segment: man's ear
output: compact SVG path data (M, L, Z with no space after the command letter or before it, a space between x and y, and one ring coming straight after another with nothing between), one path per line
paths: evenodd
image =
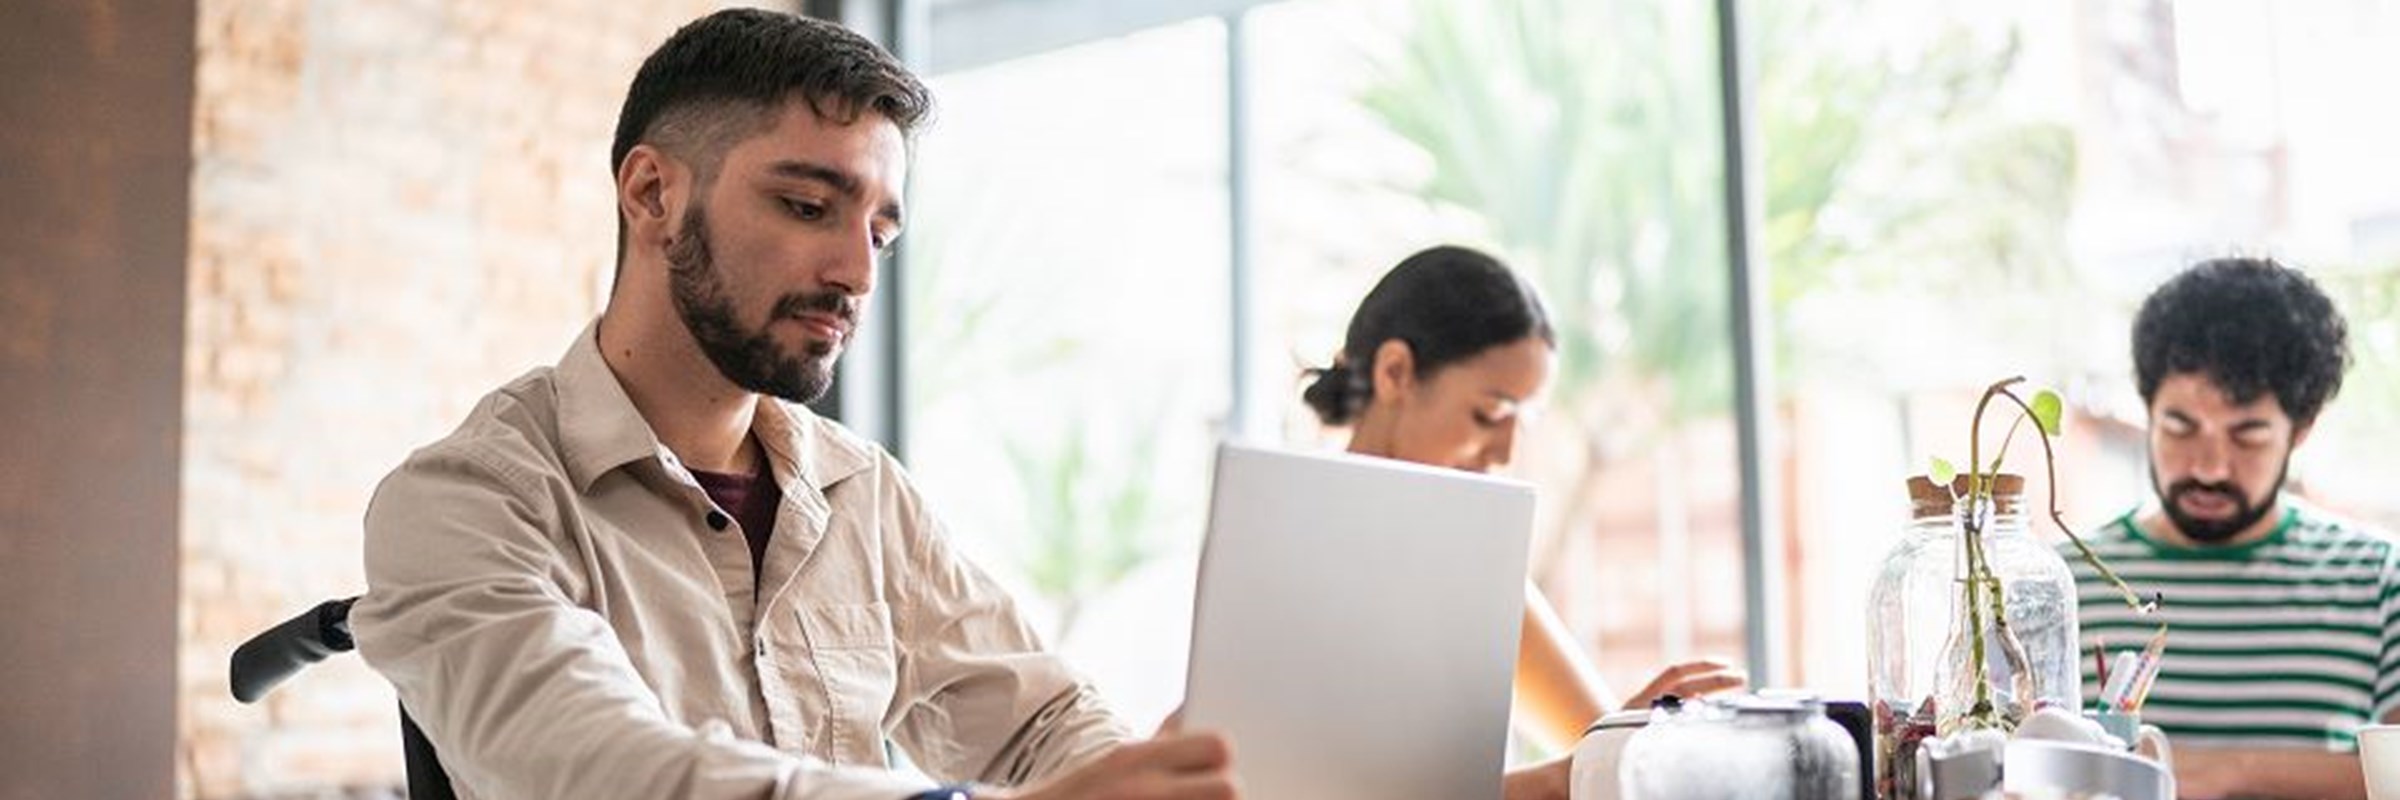
M649 144L641 144L632 148L619 168L616 177L617 198L620 215L625 221L629 250L638 250L644 244L663 249L675 233L690 188L689 173L680 162Z
M1374 359L1370 372L1374 397L1398 400L1413 391L1416 375L1413 350L1405 341L1396 338L1384 340L1375 350Z
M2306 440L2313 430L2314 422L2313 419L2310 423L2299 426L2293 431L2290 450L2296 451Z

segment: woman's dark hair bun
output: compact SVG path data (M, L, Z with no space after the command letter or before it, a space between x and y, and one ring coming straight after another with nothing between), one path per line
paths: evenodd
M1312 409L1326 426L1348 425L1366 405L1372 394L1365 375L1350 366L1346 360L1337 358L1330 367L1310 368L1303 372L1310 379L1302 393L1303 402Z

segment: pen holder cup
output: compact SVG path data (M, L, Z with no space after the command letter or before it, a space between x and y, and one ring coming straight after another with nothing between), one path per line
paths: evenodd
M2113 710L2085 711L2083 716L2117 739L2127 749L2172 769L2171 749L2166 736L2158 726L2142 723L2139 713Z

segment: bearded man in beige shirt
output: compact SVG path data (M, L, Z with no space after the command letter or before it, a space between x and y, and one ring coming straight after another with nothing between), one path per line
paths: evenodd
M925 87L876 46L835 26L773 11L728 10L687 25L646 59L628 92L612 152L621 229L616 283L605 310L553 367L535 370L487 396L453 434L414 453L379 486L365 522L368 592L351 613L360 652L390 683L438 750L461 796L488 798L784 798L818 800L1164 798L1234 798L1228 745L1219 735L1170 732L1139 740L1040 642L1001 590L955 551L892 456L799 405L820 395L873 287L878 257L900 231L909 134L931 103ZM938 789L890 769L887 740L933 777L960 783Z

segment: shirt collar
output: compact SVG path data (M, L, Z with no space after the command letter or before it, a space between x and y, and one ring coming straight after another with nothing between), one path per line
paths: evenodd
M820 492L826 488L869 467L875 459L870 446L804 406L761 395L752 422L753 436L764 446L770 462L777 469L777 480L789 492L793 481L798 480Z
M627 463L658 456L662 448L602 356L597 343L598 319L594 318L574 340L555 368L562 456L569 476L579 491L587 491L600 476Z
M650 458L672 463L673 459L639 412L597 347L597 318L573 342L555 369L563 461L578 491L587 491L602 475L627 464ZM869 446L842 431L839 426L798 405L760 395L751 432L765 448L779 485L789 494L795 480L819 491L868 467L875 460Z

